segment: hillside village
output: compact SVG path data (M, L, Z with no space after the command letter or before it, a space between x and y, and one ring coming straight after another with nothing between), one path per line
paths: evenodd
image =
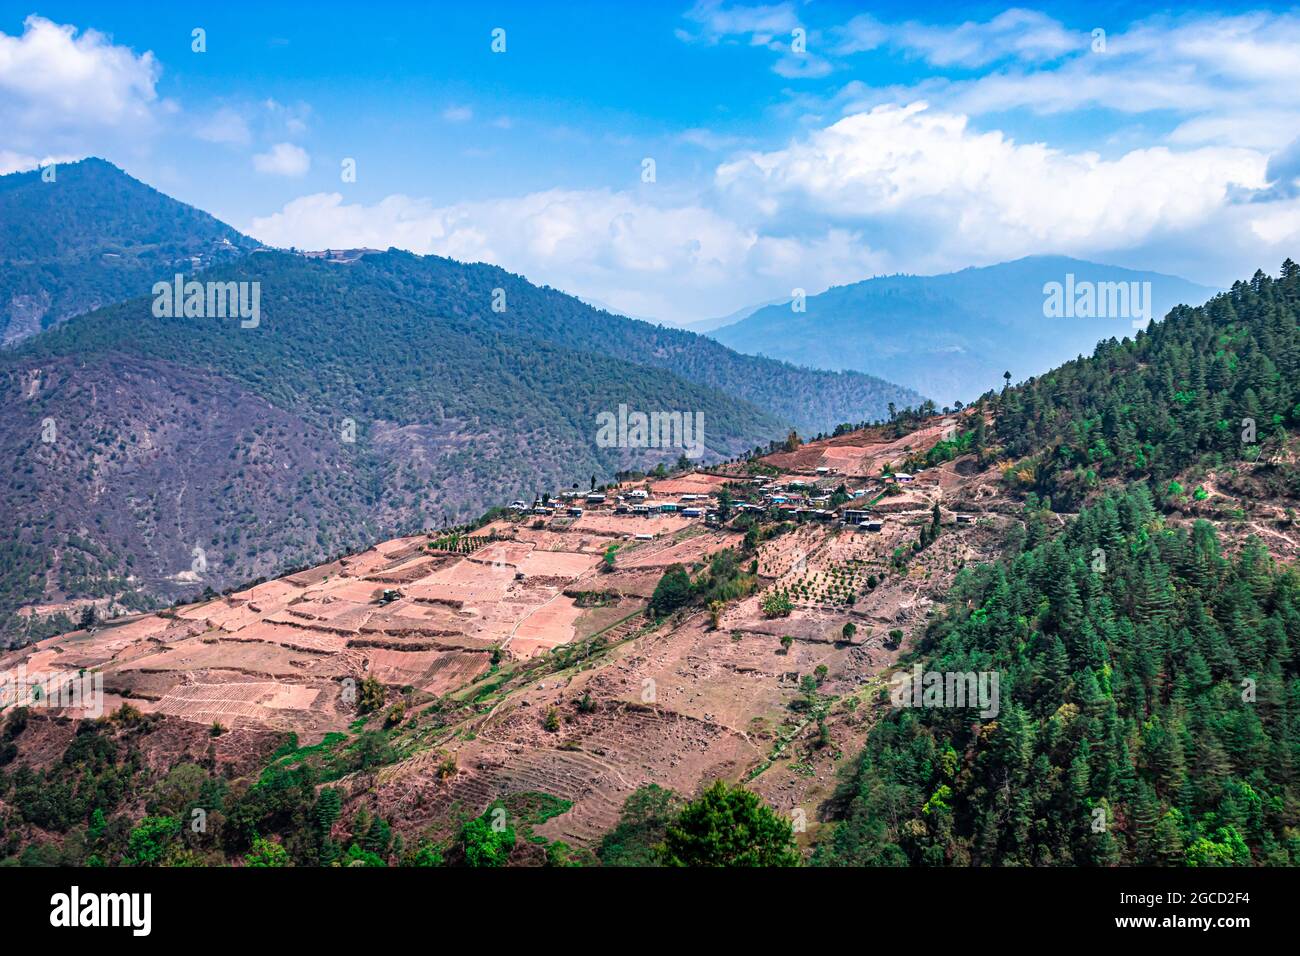
M414 831L451 824L452 814L517 792L547 792L574 805L538 832L586 847L616 822L622 800L644 782L689 791L715 776L746 780L780 809L815 820L839 760L859 749L881 676L963 563L993 556L997 526L1014 520L1014 509L959 461L903 473L901 465L940 439L952 422L937 420L899 439L858 431L755 459L580 491L571 489L514 502L480 527L402 537L329 564L166 611L119 618L0 657L0 675L100 673L106 714L124 707L184 724L192 746L236 763L292 734L304 748L337 740L383 721L403 758L373 773L349 772L338 782L351 799ZM719 555L734 556L729 573L746 582L731 599L702 610L652 608L661 582L673 567L698 580L714 572ZM918 552L918 536L937 519L942 532ZM74 731L57 718L44 732L57 738Z

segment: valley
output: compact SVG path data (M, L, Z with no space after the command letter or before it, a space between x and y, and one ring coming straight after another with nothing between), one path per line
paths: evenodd
M979 455L963 454L932 467L920 465L954 431L968 435L980 410L966 414L847 433L743 462L523 502L470 529L403 536L327 564L162 612L123 617L53 638L0 658L0 674L102 674L109 723L143 721L142 747L150 762L183 759L177 740L210 740L206 758L223 774L238 776L267 761L283 770L316 766L319 781L342 797L337 838L357 811L383 820L411 846L451 840L466 818L543 794L556 811L530 829L535 847L556 843L587 859L619 821L624 801L651 784L688 795L715 778L744 784L793 821L800 845L814 847L836 811L844 775L889 707L888 676L945 607L960 573L1000 559L1034 517ZM676 568L700 582L735 574L748 582L741 596L717 606L654 610L663 581ZM74 710L32 711L12 766L39 766ZM1294 555L1300 541L1271 515L1265 520L1278 551ZM1258 519L1220 525L1234 550L1259 528ZM1224 514L1252 506L1217 489L1209 506ZM378 736L384 741L375 767L364 754ZM1172 527L1198 516L1171 514Z
M688 412L704 422L699 451L707 461L726 460L785 437L793 427L811 435L850 422L882 419L890 405L920 404L920 394L868 376L817 371L734 353L705 337L608 314L494 266L366 248L302 254L256 247L210 217L150 189L102 160L62 166L56 183L44 183L37 172L0 177L0 198L26 218L0 218L4 241L26 250L22 273L29 279L48 264L52 297L91 276L82 268L63 271L61 255L89 255L105 235L148 233L187 250L200 221L236 237L222 256L168 258L150 246L117 282L115 297L0 351L0 506L15 519L0 529L0 644L20 643L77 623L65 614L33 615L33 609L92 600L101 613L147 609L335 558L399 534L468 522L502 500L622 471L647 473L677 460L682 448L604 448L593 442L599 414L620 408ZM150 290L179 272L211 282L256 285L261 295L257 327L219 316L159 317ZM0 276L0 300L21 295L21 285ZM201 583L191 570L199 549L205 569ZM41 243L25 241L38 223L47 231ZM85 206L86 222L67 216Z
M103 674L106 713L125 705L157 719L256 737L291 731L305 748L383 721L389 706L358 716L359 686L369 678L382 684L386 702L402 701L406 715L388 733L401 758L375 773L349 773L336 782L349 804L365 805L404 833L446 833L459 811L478 812L495 799L536 790L572 803L537 832L588 849L616 822L623 799L650 781L688 793L708 778L744 779L785 813L803 808L814 830L840 764L862 744L882 675L906 644L890 636L920 629L961 566L997 557L1002 527L1017 520L1015 507L982 475L964 477L955 465L924 471L906 488L880 479L880 470L932 445L942 431L937 423L897 440L857 432L761 460L777 477L763 486L808 485L795 498L842 486L859 501L899 488L871 511L883 522L876 532L845 524L843 513L791 504L787 530L746 550L742 533L694 512L725 487L741 496L760 486L736 466L608 489L599 505L575 496L582 516L516 514L450 537L426 534L398 538L332 563L165 612L128 617L51 639L0 659L3 672ZM656 619L645 614L661 578L673 566L704 570L719 554L739 554L758 565L753 594L727 608L715 627L700 610ZM790 711L803 677L815 674L831 744L814 746L818 720ZM944 533L902 569L892 562L897 549L907 550L938 504ZM788 615L766 616L762 602L775 591L794 594ZM551 711L561 714L558 731L542 726Z

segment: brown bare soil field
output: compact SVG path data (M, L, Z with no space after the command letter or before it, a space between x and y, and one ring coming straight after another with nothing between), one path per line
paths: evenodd
M321 692L317 689L299 685L289 685L273 682L250 682L244 683L192 684L178 686L158 702L154 712L181 717L186 720L210 724L216 721L227 727L255 725L275 727L279 722L279 712L294 710L305 711L313 705Z
M743 536L734 532L718 531L692 535L674 543L670 542L662 546L657 541L650 547L641 547L617 560L617 565L629 570L653 568L665 568L676 563L689 565L693 562L702 560L716 551L736 545Z
M534 551L520 561L519 568L525 575L538 576L576 578L594 567L599 559L596 555L548 551Z
M560 596L529 614L517 627L505 646L516 657L527 658L550 650L554 647L568 642L573 638L576 624L581 612L572 598Z
M696 473L686 477L661 480L649 483L648 487L653 497L675 497L685 494L710 494L722 487L730 480L729 478L700 473Z
M620 515L607 512L586 512L573 526L575 530L609 534L624 537L632 537L638 534L649 534L657 536L671 534L689 526L693 520L676 514L664 514L648 516L638 515Z
M489 655L485 653L453 652L440 654L430 667L426 681L420 688L427 693L440 696L448 693L472 681L489 667Z
M436 662L449 655L441 651L409 651L377 648L366 651L371 673L384 683L395 686L415 685L425 681Z

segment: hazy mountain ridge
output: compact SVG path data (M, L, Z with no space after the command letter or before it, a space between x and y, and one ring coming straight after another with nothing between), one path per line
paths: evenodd
M812 367L859 370L905 384L945 404L957 399L968 401L999 385L1003 370L1024 379L1082 354L1090 354L1099 340L1134 334L1131 318L1048 318L1044 316L1045 283L1066 283L1070 274L1079 282L1150 282L1152 316L1158 320L1177 304L1199 304L1218 291L1172 276L1108 266L1060 256L1033 256L1011 262L935 276L885 276L827 290L806 300L806 312L794 312L788 304L764 307L739 322L715 330L711 335L726 346L748 353L768 355Z

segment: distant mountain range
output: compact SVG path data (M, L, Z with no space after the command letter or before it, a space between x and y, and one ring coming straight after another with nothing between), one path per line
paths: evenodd
M1134 335L1132 317L1044 316L1045 286L1054 282L1075 292L1075 302L1089 283L1133 283L1139 298L1129 302L1129 313L1141 304L1158 320L1177 304L1201 304L1218 291L1177 277L1114 267L1061 256L1035 256L1001 264L934 276L888 276L837 287L806 299L806 311L796 312L789 301L760 308L735 323L713 329L711 337L737 351L772 357L816 368L862 371L907 385L945 405L956 399L968 401L1001 384L1004 370L1020 381L1083 354L1090 354L1100 340ZM1149 282L1150 302L1141 297Z
M693 331L706 334L721 328L738 323L762 309L773 306L786 304L790 301L787 297L783 299L775 299L741 308L725 316L706 319L683 326Z
M805 434L831 430L839 422L884 418L888 404L918 404L919 394L863 374L803 370L782 362L738 354L703 336L598 312L573 297L493 267L400 253L333 252L329 257L267 250L203 214L145 187L107 163L90 161L60 168L56 184L29 173L0 179L0 191L27 212L0 222L0 246L11 263L0 284L0 302L35 295L49 303L34 324L56 325L0 351L0 511L0 618L25 603L142 592L142 600L193 593L201 583L190 571L196 548L205 556L202 582L218 589L371 543L401 531L467 521L494 504L678 458L682 448L603 448L596 443L596 415L627 405L630 411L700 413L704 422L704 461L733 456L784 437L793 426ZM152 287L204 265L200 282L257 284L261 312L255 329L221 317L159 318ZM68 314L112 295L126 300L67 319ZM105 266L101 251L111 245L125 252Z

